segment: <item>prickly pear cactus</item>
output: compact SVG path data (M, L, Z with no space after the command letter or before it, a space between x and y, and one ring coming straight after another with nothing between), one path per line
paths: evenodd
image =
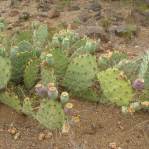
M75 54L80 53L91 53L91 54L95 52L96 52L97 48L99 47L100 41L96 42L98 41L85 37L82 39L82 45L80 45L80 46L75 52ZM84 40L84 44L83 42Z
M27 64L25 68L24 75L24 82L25 86L27 89L31 89L37 82L39 78L39 72L40 64L40 60L36 58L34 58L30 60Z
M54 67L53 65L55 73L55 74L57 78L58 81L61 81L63 78L65 74L67 67L69 63L69 59L66 55L64 51L60 49L54 49L51 51L54 59Z
M5 88L7 84L10 79L11 75L11 63L9 59L7 58L3 58L5 57L0 56L0 89L1 89Z
M105 95L106 99L104 100L111 101L109 102L114 103L119 106L127 106L132 99L133 97L133 90L132 90L130 81L128 81L126 75L125 77L124 73L115 68L110 68L105 71L100 72L97 76L102 90L104 95Z
M144 85L145 89L149 89L149 51L145 52L145 53L142 57L142 63L140 64L139 77L140 79L141 77L144 81Z
M22 41L27 41L31 43L32 43L32 31L31 30L27 30L25 31L19 31L15 33L12 39L12 45L15 45L21 42Z
M62 105L57 102L53 100L46 100L42 102L39 109L36 114L35 119L39 121L41 124L47 128L52 129L58 129L62 128L62 127L64 123L66 118L63 110L61 106Z
M123 52L115 51L113 52L109 52L108 54L104 55L103 54L100 58L99 56L98 63L98 64L100 71L102 70L106 70L106 69L114 66L118 64L121 60L126 59L128 58L127 54Z
M18 46L19 52L31 51L32 49L32 44L29 42L24 40L20 42L19 42Z
M64 86L71 90L71 91L76 92L85 90L92 86L93 83L96 75L97 69L96 57L89 54L85 54L74 58L69 65L64 78Z
M33 112L32 102L30 98L25 98L23 102L22 111L23 113L30 116L34 116L34 110Z
M149 88L149 66L147 64L147 69L144 74L143 77L144 88L148 90Z
M33 35L33 44L35 49L39 51L41 51L43 47L47 40L48 36L48 26L47 25L39 24L36 28L35 30L34 28Z
M23 52L17 52L16 55L11 56L12 70L12 80L17 83L20 83L23 79L23 75L25 67L27 63L30 59L34 57L34 53L32 51L28 52L30 51L27 51Z
M54 69L51 67L45 64L42 64L41 67L41 81L43 85L47 86L49 84L47 83L53 82L51 83L56 83L56 77L54 73Z
M12 92L1 92L0 95L0 102L7 105L8 106L18 111L22 110L21 109L21 103L18 97L19 96L17 96Z
M4 22L1 22L0 20L0 32L4 31L4 30L6 26L5 26Z
M79 39L79 35L73 31L68 29L67 30L63 30L58 33L54 34L53 38L52 39L52 46L55 48L60 48L64 50L64 49L67 50Z
M5 57L6 53L6 49L5 48L0 46L0 56Z

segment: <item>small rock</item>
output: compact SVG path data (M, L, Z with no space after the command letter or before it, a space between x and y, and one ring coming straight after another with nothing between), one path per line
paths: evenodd
M113 33L118 36L121 37L131 38L132 36L136 36L138 32L138 27L136 25L128 24L126 25L122 25L116 26L118 25L112 26L110 27L109 30L110 33Z
M109 148L112 149L117 149L117 146L115 142L113 142L109 144Z
M41 17L48 17L48 13L46 12L40 12L39 15Z
M56 18L60 16L60 12L55 8L51 9L48 13L49 18L54 19L52 18Z
M106 34L103 28L104 27L98 26L81 26L76 30L77 34L78 32L80 36L82 36L87 35L85 36L100 38L101 40L106 42L109 41L108 35Z
M62 134L68 134L69 130L70 130L70 126L69 123L65 122L62 129Z
M39 142L40 141L42 141L46 138L46 134L44 133L40 133L38 137Z
M100 11L102 7L101 8L101 4L97 1L96 1L92 2L92 3L89 7L90 10L95 11Z
M16 140L20 138L20 132L16 133L14 136L14 140Z
M124 130L124 127L120 125L119 128L122 130Z
M8 133L12 134L10 135L15 135L17 131L18 130L14 127L8 129Z
M8 30L14 29L13 28L14 25L13 24L9 24L7 27Z

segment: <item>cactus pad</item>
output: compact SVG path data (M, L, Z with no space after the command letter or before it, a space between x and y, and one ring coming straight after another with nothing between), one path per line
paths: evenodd
M33 107L32 106L32 102L30 98L25 98L23 102L22 111L23 113L30 116L34 116Z
M30 59L34 57L34 53L31 51L32 52L26 51L24 52L17 52L16 55L15 55L11 57L12 67L12 80L17 83L21 82L23 77L24 70L27 63Z
M11 65L10 60L1 56L0 57L0 89L3 89L7 84L11 76Z
M89 54L85 54L74 58L69 65L64 78L64 86L71 90L71 91L78 92L85 90L92 86L93 83L96 75L97 69L97 65L95 56L93 56Z
M41 82L44 83L42 84L46 86L49 84L47 83L53 82L51 83L56 83L56 77L54 73L54 69L51 67L47 65L44 65L44 63L41 67Z
M48 101L50 100L46 100L42 102L38 111L37 111L35 119L37 119L41 124L47 128L52 129L58 129L62 128L63 125L65 121L65 117L66 118L63 110L61 106L58 102L52 100Z
M39 70L40 66L39 68L40 62L40 60L35 58L33 59L31 59L27 64L25 68L24 75L24 82L25 86L27 89L31 89L37 82L37 81L39 78Z
M52 53L54 60L54 68L56 76L58 81L62 80L64 76L69 62L69 58L68 58L63 50L59 49L54 49L53 48Z
M21 109L21 103L18 97L19 96L17 96L12 92L3 92L1 93L0 94L0 102L18 111L22 110Z
M124 72L120 72L118 69L114 68L112 69L110 68L105 71L100 72L98 75L98 79L102 90L104 95L107 99L104 100L106 100L116 104L116 105L121 106L127 106L132 99L133 97L133 90L132 90L130 81L128 81L126 76L122 73Z

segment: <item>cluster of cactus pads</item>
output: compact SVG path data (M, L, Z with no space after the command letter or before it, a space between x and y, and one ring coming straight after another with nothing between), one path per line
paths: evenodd
M39 23L34 22L32 26L27 31L19 32L8 38L12 38L11 43L7 47L2 39L0 50L0 102L1 102L19 111L31 116L40 122L41 124L50 129L61 128L65 121L66 117L63 108L69 99L69 94L66 92L62 92L62 90L66 90L70 92L71 95L82 99L97 102L112 103L123 107L122 111L128 111L129 107L136 109L138 103L138 109L145 108L146 110L148 104L149 78L148 74L149 72L149 51L143 55L129 61L127 53L115 51L97 56L96 55L97 50L100 50L100 40L94 40L87 37L81 37L74 31L67 29L54 34L51 41L49 38L48 27ZM16 87L20 88L18 93L14 92ZM139 94L138 98L135 97Z

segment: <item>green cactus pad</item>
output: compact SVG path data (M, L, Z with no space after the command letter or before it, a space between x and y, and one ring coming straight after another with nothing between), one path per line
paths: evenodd
M54 60L54 68L56 76L58 81L61 81L62 80L64 76L69 62L69 58L68 58L63 50L59 49L54 49L53 48L52 53Z
M25 98L23 102L22 111L23 113L30 116L34 116L33 107L32 106L32 102L30 98Z
M61 104L60 104L57 102L52 100L48 101L50 100L46 100L42 102L39 109L36 114L35 119L39 121L42 125L49 129L58 129L62 128L62 127L64 123L66 118L63 110Z
M63 30L58 33L54 34L53 38L52 39L52 46L55 48L60 48L64 50L68 49L67 50L74 44L72 43L75 43L79 38L78 34L71 30Z
M12 81L17 82L15 83L20 83L23 79L23 75L25 67L27 63L30 59L34 57L34 52L32 51L28 52L30 51L25 51L27 52L17 52L16 55L15 55L11 57L12 67Z
M50 83L56 83L56 77L54 73L54 69L51 67L47 65L42 65L41 68L41 81L43 84L43 85L47 86L49 82Z
M96 57L89 54L85 54L74 58L69 65L64 78L64 86L71 90L71 91L78 92L85 90L92 86L93 83L96 76L97 68Z
M132 99L133 97L133 90L132 90L130 81L128 81L126 77L122 72L115 68L110 68L105 71L100 72L97 76L102 90L104 95L107 99L104 99L111 102L112 103L114 103L119 106L127 106Z
M149 51L145 52L145 53L142 57L142 61L140 65L139 75L139 79L140 78L144 79L144 85L145 89L149 89Z
M0 56L0 89L1 89L5 88L7 84L10 79L11 75L11 63L9 59L7 58L3 58L5 57Z
M40 62L40 60L36 58L34 58L30 60L27 64L25 68L24 75L24 82L25 86L27 89L31 89L37 82L37 81L39 78L39 70L40 66L39 68Z
M5 48L0 46L0 56L5 57L6 53L6 49Z
M47 25L39 24L37 28L33 31L33 43L35 50L40 51L41 51L43 47L47 40L48 36L48 26Z
M16 111L20 111L21 109L21 103L18 97L19 96L17 96L12 92L1 92L0 95L0 102L16 110Z
M32 49L32 44L29 42L24 40L22 41L18 44L19 52L31 51Z
M32 31L28 30L24 31L20 31L18 32L14 35L12 41L14 46L15 43L15 45L21 42L22 41L27 41L31 43L32 43Z

